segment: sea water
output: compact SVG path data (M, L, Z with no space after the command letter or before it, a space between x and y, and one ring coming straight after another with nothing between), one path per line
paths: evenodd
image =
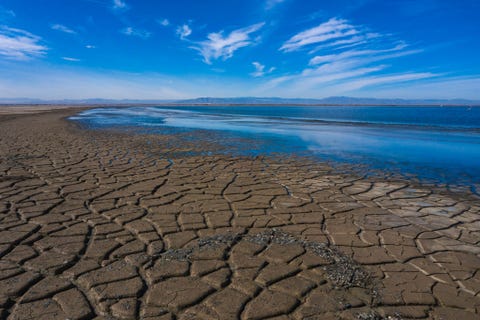
M208 130L219 144L228 145L229 152L235 155L289 154L313 156L320 161L358 164L364 167L398 173L434 183L467 186L474 190L480 183L480 107L428 107L398 106L392 107L366 106L202 106L160 107L119 107L90 109L70 118L96 129L115 127L120 128L136 128L140 131L154 133L191 133L190 139L205 137L194 133L198 130Z

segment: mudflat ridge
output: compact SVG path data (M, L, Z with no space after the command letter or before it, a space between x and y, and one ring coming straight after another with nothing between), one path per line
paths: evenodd
M344 172L306 159L199 155L192 151L210 148L214 151L215 145L200 145L178 136L141 135L83 130L64 120L73 110L60 110L55 112L0 117L0 318L13 319L406 319L479 319L480 313L480 198L465 191L455 193L388 177L368 178Z

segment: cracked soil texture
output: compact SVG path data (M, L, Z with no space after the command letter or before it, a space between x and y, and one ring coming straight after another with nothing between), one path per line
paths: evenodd
M216 147L210 142L203 144L171 135L126 134L120 132L84 130L65 120L74 110L63 110L33 115L0 116L0 318L9 319L381 319L480 319L480 199L466 191L455 192L398 179L364 177L338 170L308 159L277 157L242 157L199 155L198 151Z

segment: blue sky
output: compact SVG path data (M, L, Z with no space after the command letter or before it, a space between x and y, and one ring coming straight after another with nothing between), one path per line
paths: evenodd
M343 95L361 97L396 98L457 98L480 99L480 0L342 0L332 1L282 0L195 0L157 1L123 0L0 0L0 98L22 97L52 99L72 98L171 99L205 96L229 97L242 96L266 96L316 98Z

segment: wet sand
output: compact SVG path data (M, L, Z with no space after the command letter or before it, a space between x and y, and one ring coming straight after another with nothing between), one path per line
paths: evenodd
M138 135L111 131L89 131L63 119L77 111L68 109L42 113L0 116L0 318L15 319L373 319L479 319L480 312L480 199L466 191L453 192L386 177L367 178L303 158L200 156L198 151L215 149L214 143L199 145L181 136Z
M0 105L0 115L27 114L31 114L42 113L51 111L67 109L71 109L73 106L65 105Z

